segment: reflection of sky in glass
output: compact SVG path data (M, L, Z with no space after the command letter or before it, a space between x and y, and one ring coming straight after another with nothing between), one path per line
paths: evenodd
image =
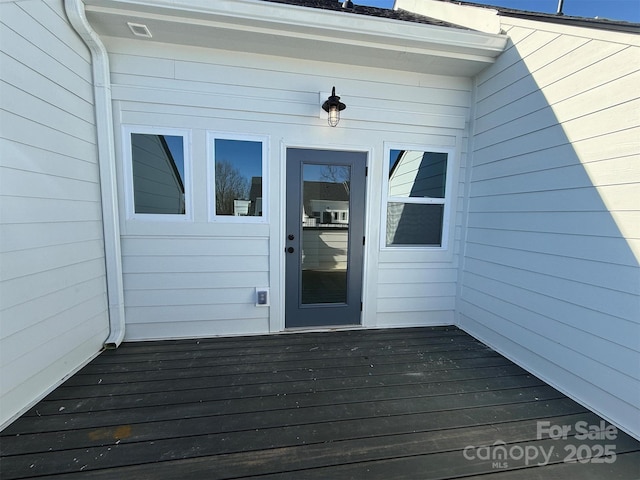
M398 158L398 155L403 151L399 150L390 150L389 165L389 170L391 171Z
M215 156L217 160L224 160L228 161L250 182L252 177L262 177L262 143L254 141L245 141L237 140L215 139ZM163 135L163 136L172 155L177 168L184 182L184 165L183 136Z
M326 169L326 165L308 164L304 164L304 171L303 175L304 177L304 181L328 181L323 175L323 171Z
M215 157L216 161L226 161L239 171L241 175L251 182L252 177L262 177L262 142L254 141L215 139Z
M172 155L176 166L180 174L181 178L184 184L184 163L183 140L182 136L165 135L163 136Z
M304 163L304 181L316 181L338 183L350 180L350 167L347 165L331 164L333 165L313 164Z

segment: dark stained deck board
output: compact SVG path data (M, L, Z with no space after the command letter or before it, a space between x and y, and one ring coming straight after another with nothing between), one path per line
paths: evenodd
M72 388L59 388L25 415L44 415L44 409L54 405L57 412L64 401L76 399L84 402L103 401L102 408L108 408L111 403L117 403L119 398L125 398L132 395L137 398L144 394L146 399L152 399L154 394L171 394L176 391L185 392L199 389L218 390L230 397L239 397L257 395L279 394L286 383L291 392L317 392L375 386L399 386L420 383L449 382L517 375L528 375L528 373L516 365L506 363L502 365L448 370L435 370L431 372L411 372L411 374L380 374L364 376L338 377L330 377L298 380L282 380L278 382L264 382L265 374L243 375L244 382L240 382L233 376L217 377L214 387L206 380L195 386L192 378L183 378L132 383L89 385L78 385Z
M562 397L557 391L547 386L527 386L519 389L491 390L451 395L415 397L396 399L364 400L359 402L326 404L314 406L294 405L284 399L285 395L262 399L237 406L234 401L225 401L227 409L218 402L195 402L164 406L144 406L137 408L80 413L75 415L62 413L62 417L57 415L24 418L22 433L72 430L78 428L104 427L114 425L126 425L142 423L152 420L158 421L206 417L222 425L232 425L234 431L254 428L267 428L277 425L298 425L308 423L333 422L349 418L368 418L378 416L402 415L491 405L496 406L517 403L543 401ZM283 405L279 408L273 404L281 400ZM220 427L213 426L214 432Z
M127 406L127 399L133 399L138 406L141 393L145 395L145 406L162 396L167 398L161 403L169 403L172 395L181 401L185 399L184 395L191 396L200 401L205 399L246 398L271 394L316 393L328 391L381 388L393 385L398 387L416 385L430 385L436 382L442 383L444 388L456 388L456 382L498 379L502 377L517 377L528 374L521 369L510 365L484 367L475 361L470 362L465 358L457 360L458 366L472 364L466 368L434 370L429 376L416 372L410 372L402 374L377 374L377 369L372 363L361 370L362 375L340 376L324 375L316 370L307 373L315 374L312 379L292 380L287 372L251 375L256 383L243 383L233 382L235 375L200 377L198 384L192 379L178 379L155 382L148 381L136 383L133 388L123 391L118 387L123 384L114 383L97 386L77 386L72 389L67 388L61 389L59 395L52 395L28 412L26 416L41 416L58 413L60 408L69 409L67 413L79 411L83 406L72 401L77 399L83 404L100 402L100 409L123 408ZM97 394L100 388L109 395L107 399ZM176 389L174 382L180 381L180 390ZM266 375L271 380L267 383L263 381Z
M39 418L32 418L29 423L36 426L40 423L43 427L35 433L36 439L47 432L65 431L65 442L69 442L69 430L98 428L110 431L126 424L133 429L133 425L148 423L146 419L150 416L158 423L159 421L185 423L189 418L201 421L216 422L216 426L199 426L190 421L189 432L216 433L234 431L254 430L256 428L273 428L283 424L287 426L339 422L345 420L373 418L377 416L395 417L425 413L444 412L461 409L465 410L488 405L494 408L498 405L509 405L513 403L522 403L521 394L517 391L510 391L510 394L500 395L500 404L492 392L484 394L472 393L464 395L448 395L430 398L424 397L378 400L374 399L348 403L319 403L315 405L298 405L298 401L294 399L285 403L278 408L263 408L263 402L249 403L244 406L213 410L206 406L196 415L189 416L183 409L193 410L192 404L187 404L158 409L159 413L146 408L130 409L119 411L100 412L100 419L90 413L86 414L83 422L70 420L63 430L47 428L56 425L51 419ZM532 388L530 394L542 400L559 396L547 388L546 392ZM22 445L29 437L25 433L29 430L37 430L28 426L13 443ZM5 453L11 442L3 442L2 452ZM469 401L469 395L477 396L476 401ZM172 430L168 430L167 434L171 434Z
M485 461L459 462L460 451L455 448L462 442L487 443L497 435L528 440L531 435L535 435L535 426L530 422L516 422L502 425L497 430L494 426L472 427L464 431L453 429L443 433L437 437L430 433L414 433L363 438L352 440L318 443L281 448L276 447L230 454L218 454L215 458L200 457L164 463L159 466L146 464L130 467L115 467L113 471L101 474L97 472L89 478L108 478L117 473L122 478L174 479L179 477L220 479L231 478L264 478L254 476L257 462L267 478L303 479L364 478L448 478L479 472L491 473ZM636 446L628 439L618 444L617 449L621 456ZM541 447L547 451L555 444L553 439L527 443ZM559 448L551 458L554 463L562 462L564 453ZM577 417L559 417L560 421L573 422ZM516 462L511 467L525 467L525 461ZM418 475L417 472L429 473L424 476ZM583 444L574 440L573 445ZM283 472L283 464L287 470ZM181 453L174 451L174 455Z
M266 358L273 363L292 361L301 358L306 361L314 359L319 361L346 358L358 359L371 355L381 357L388 363L401 362L403 358L394 358L403 355L419 356L442 351L488 351L486 347L479 342L467 336L455 335L440 336L435 338L413 339L409 342L393 338L370 341L350 341L319 343L321 340L301 342L290 335L273 336L279 338L278 342L270 341L259 347L253 346L257 341L251 337L251 344L244 346L236 340L222 348L212 348L212 342L194 341L190 344L179 344L169 343L166 347L161 343L155 342L151 345L132 344L130 348L137 353L129 353L129 343L125 352L118 350L109 356L101 356L95 359L90 371L94 373L99 365L103 365L111 372L113 368L121 367L131 371L137 368L154 370L164 362L176 363L175 369L181 369L180 361L192 362L197 358L201 365L232 365L252 363L256 360L262 362ZM84 375L84 369L77 374Z
M209 351L239 356L253 353L286 352L307 352L312 349L324 351L341 350L344 354L347 347L357 347L361 349L369 347L378 348L389 348L407 346L432 345L442 343L461 343L482 345L480 342L458 330L449 328L438 332L427 333L412 329L413 333L411 337L396 332L380 333L378 337L370 332L384 332L380 330L358 330L334 332L322 332L294 333L237 337L221 337L198 339L164 340L158 341L128 342L126 351L116 350L113 357L97 358L96 361L110 363L115 358L124 358L140 354L161 357L166 357L176 352L189 352L201 355ZM340 333L340 337L332 337L335 333Z
M191 359L142 362L115 364L97 364L92 374L107 373L111 374L122 373L129 373L161 370L169 373L173 370L180 371L194 367L194 361L198 363L196 368L203 369L214 366L221 375L227 372L234 374L249 371L275 371L297 370L298 361L303 360L308 368L328 368L344 366L355 366L386 365L414 363L426 361L446 361L452 358L487 358L487 352L481 349L463 349L453 348L451 349L436 349L428 353L400 353L384 355L377 355L366 351L355 355L343 354L337 359L335 353L321 355L316 352L307 352L307 359L303 353L289 354L285 353L254 356L249 356L245 359L221 359L213 357L198 357Z
M382 400L482 392L488 389L499 390L544 385L536 377L516 375L463 380L453 382L445 381L439 384L428 383L424 384L418 383L397 385L392 389L385 385L361 386L356 389L344 382L338 380L323 382L322 388L316 388L310 381L308 386L288 383L285 387L282 383L263 385L267 388L252 389L252 385L232 388L226 387L213 387L145 394L144 407L178 405L199 402L208 402L208 409L216 409L222 415L254 407L256 401L260 401L260 411L266 411L294 407L303 407L375 401ZM71 401L63 400L43 402L30 417L39 418L49 415L55 415L63 409L69 409L68 414L96 411L115 411L130 408L140 408L140 394L82 399L76 398ZM229 405L228 400L235 400L233 406ZM327 388L330 383L334 383L334 388Z
M68 449L99 446L122 439L127 442L158 441L186 437L201 437L200 447L204 448L205 443L227 442L223 446L217 444L220 453L233 453L235 448L257 450L295 445L302 441L306 443L329 442L374 436L391 435L420 432L435 432L447 429L454 429L495 424L496 406L467 408L463 411L453 410L370 418L365 423L361 417L337 421L282 425L245 429L232 429L212 428L210 422L215 420L205 417L152 422L134 425L114 425L110 427L77 429L61 435L57 432L20 435L20 440L6 445L3 454L10 455L47 452L52 447ZM502 419L507 422L525 419L532 420L543 418L552 410L554 418L558 416L577 415L584 417L586 409L565 398L532 405L525 404L510 405L508 409L502 408Z
M468 352L463 353L451 352L448 361L443 360L388 363L366 361L360 364L349 364L343 360L321 362L312 360L304 363L302 369L300 363L289 362L273 364L264 359L263 363L228 366L199 367L196 360L189 368L134 372L116 372L112 374L98 373L72 377L67 386L90 385L119 385L131 382L146 382L162 380L190 379L193 385L197 385L204 380L208 381L212 379L232 385L247 384L247 375L256 374L261 380L250 379L251 382L270 383L279 375L290 381L301 380L317 380L323 378L349 378L353 376L365 376L414 373L421 374L431 365L432 370L454 370L466 368L472 369L493 366L502 366L511 364L507 359L495 354L487 354L478 356Z
M574 464L565 469L561 455L553 455L549 466L542 468L520 462L512 462L512 470L503 473L499 470L488 468L485 461L459 462L460 451L438 451L427 453L433 446L433 441L426 436L409 435L405 437L364 439L348 444L326 444L286 449L277 449L220 456L215 459L216 468L211 468L212 459L205 457L171 462L162 467L149 465L119 468L105 474L97 473L86 478L110 478L116 472L124 478L168 480L180 477L219 480L232 478L296 480L300 479L321 480L345 478L356 479L374 478L399 480L469 478L498 480L502 478L527 479L535 478L544 479L554 478L561 479L600 480L612 478L623 479L637 479L637 463L640 459L637 452L627 453L625 448L621 446L618 465L588 465ZM253 476L257 463L264 472L276 472ZM402 448L392 453L387 446L389 442ZM282 464L297 468L282 473ZM553 446L548 440L547 445L537 445L547 449ZM453 437L450 442L459 443L462 439ZM547 476L545 471L556 472L554 476ZM61 478L79 478L74 475L65 475ZM395 452L398 456L390 459ZM342 461L346 463L333 464Z
M399 347L386 347L382 348L377 346L361 348L356 346L349 348L349 344L330 350L321 350L315 347L305 346L304 350L294 351L282 351L281 347L275 347L269 351L261 351L253 350L246 352L234 350L233 355L225 351L211 350L200 352L196 355L188 351L164 355L160 358L151 355L145 360L145 354L109 357L109 361L97 362L92 368L92 372L105 371L109 372L153 370L160 368L181 369L185 366L193 365L194 358L198 360L199 366L230 366L251 363L268 358L269 362L274 364L294 361L300 359L307 361L323 362L348 358L354 361L367 357L380 359L388 363L404 363L407 357L420 358L428 356L434 356L441 352L473 352L477 354L486 353L485 348L476 343L456 341L454 346L451 341ZM336 359L336 351L340 351L340 358Z
M553 424L573 425L580 420L596 425L600 418L454 327L383 330L361 330L195 340L129 343L104 353L0 434L0 479L53 475L57 478L334 478L460 478L479 475L484 479L546 478L543 472L571 479L571 465L563 463L563 450L568 444L581 445L586 442L572 437L562 441L536 438L536 420L545 419ZM485 460L465 460L462 450L469 445L491 445L500 440L510 445L553 446L557 451L551 465L536 468L513 461L506 472ZM573 463L581 478L640 478L640 443L620 431L614 446L620 461L598 465Z

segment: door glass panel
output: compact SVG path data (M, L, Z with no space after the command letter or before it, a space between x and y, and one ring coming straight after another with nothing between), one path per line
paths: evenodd
M303 164L302 253L301 271L301 304L340 303L347 303L347 272L349 228L350 166L344 165L333 165Z

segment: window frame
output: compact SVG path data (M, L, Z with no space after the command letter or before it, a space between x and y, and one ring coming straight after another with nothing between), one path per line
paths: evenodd
M269 179L268 175L269 155L269 136L265 135L236 133L213 131L207 131L206 138L207 164L207 194L208 216L209 222L218 223L255 224L267 224L269 221ZM215 175L215 140L224 140L258 142L261 143L261 151L262 157L261 161L262 179L262 216L246 216L220 215L216 214Z
M159 222L193 222L192 159L192 131L187 129L138 125L122 125L123 171L125 206L127 220L135 220ZM182 180L184 189L185 214L154 213L135 213L135 203L133 167L132 134L138 134L172 136L182 137L184 176Z
M384 147L382 187L382 199L380 241L380 249L387 251L408 251L412 250L427 251L445 251L449 250L450 223L453 189L454 184L453 177L456 151L454 147L447 147L419 144L397 143L385 143ZM445 183L445 194L443 198L421 197L395 197L389 195L389 187L390 155L392 150L417 151L447 154L446 176ZM409 244L387 245L387 229L388 203L395 203L429 205L443 205L443 214L441 240L440 245L417 244Z

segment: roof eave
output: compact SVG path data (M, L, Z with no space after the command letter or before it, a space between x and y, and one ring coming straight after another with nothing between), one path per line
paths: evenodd
M230 41L225 44L224 38L234 39L241 36L243 40L236 48L257 53L280 55L351 64L355 60L366 66L412 70L419 71L427 65L432 67L429 73L473 75L494 61L506 46L506 36L463 29L409 22L256 0L153 0L86 0L87 15L97 32L104 36L131 37L126 21L145 22L154 33L153 41L219 48L234 49L234 43ZM399 61L404 55L406 62Z

